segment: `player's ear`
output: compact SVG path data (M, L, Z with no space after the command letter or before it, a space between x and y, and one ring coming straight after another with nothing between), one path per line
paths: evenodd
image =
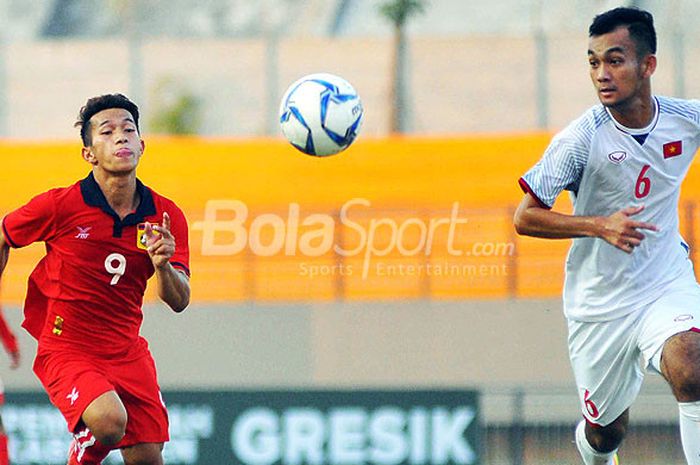
M93 165L97 165L97 161L96 158L92 152L91 147L86 147L84 146L81 151L81 154L84 160Z
M655 71L657 64L657 60L655 54L647 54L643 61L642 72L642 76L645 78L649 78Z

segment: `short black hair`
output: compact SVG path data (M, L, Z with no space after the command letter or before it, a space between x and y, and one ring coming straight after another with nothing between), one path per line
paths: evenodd
M139 113L138 106L123 94L116 93L114 94L107 94L90 98L80 110L75 127L80 127L80 135L84 146L89 147L92 143L90 119L97 113L106 109L119 108L123 109L129 112L132 116L137 129L140 134L139 123Z
M613 31L620 26L626 26L632 39L635 43L637 50L637 54L641 57L647 54L655 54L657 47L657 39L652 14L644 10L632 7L618 7L595 16L589 28L589 37L599 36Z

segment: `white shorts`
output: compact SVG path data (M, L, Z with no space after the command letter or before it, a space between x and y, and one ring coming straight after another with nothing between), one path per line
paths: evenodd
M615 320L599 322L568 321L569 335L569 353L584 416L590 423L605 426L611 423L632 405L640 390L645 372L650 368L660 373L661 352L667 339L678 333L690 330L700 331L700 287L694 280L686 281L666 291L664 295L646 307Z

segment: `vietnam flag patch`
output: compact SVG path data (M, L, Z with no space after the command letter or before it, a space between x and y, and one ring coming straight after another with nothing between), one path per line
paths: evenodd
M663 146L663 155L664 159L666 159L678 156L682 154L682 140L666 143Z

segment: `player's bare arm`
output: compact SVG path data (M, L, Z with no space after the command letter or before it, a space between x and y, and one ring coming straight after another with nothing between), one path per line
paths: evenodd
M158 293L160 298L176 312L181 312L188 306L190 298L190 290L189 279L185 273L176 269L171 265L170 260L175 252L175 239L170 230L170 216L164 211L162 225L153 225L146 223L145 236L146 234L149 255L153 263L158 282Z
M5 238L1 227L0 230L0 279L6 266L9 258L10 247ZM9 356L10 356L11 362L10 368L15 369L19 366L20 360L20 355L18 350L7 351Z
M10 249L9 245L5 239L4 235L0 227L0 277L1 277L9 259L9 253Z
M563 239L581 237L597 237L630 254L641 242L645 236L640 230L647 230L656 231L657 227L650 223L633 220L631 217L641 212L644 206L628 207L608 216L579 216L563 214L543 208L531 194L526 194L515 213L514 222L516 230L519 234L536 237L555 239Z

